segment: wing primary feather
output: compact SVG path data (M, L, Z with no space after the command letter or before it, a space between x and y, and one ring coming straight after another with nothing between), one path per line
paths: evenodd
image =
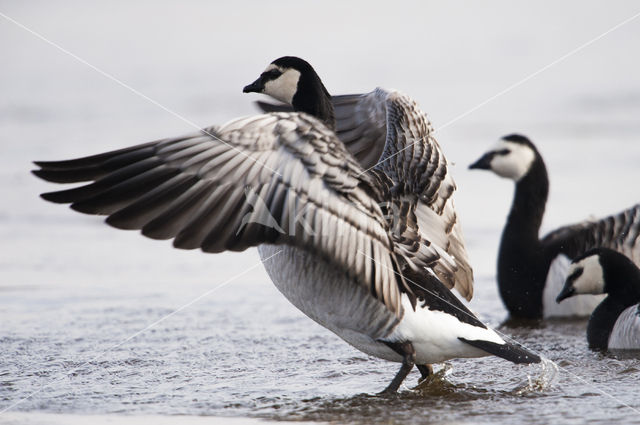
M210 231L211 227L210 222L218 219L215 215L216 210L223 204L223 207L234 190L233 185L228 184L224 185L216 186L212 192L208 194L207 199L182 228L175 238L173 244L176 248L185 249L194 249L200 247L204 239Z
M117 211L108 217L106 222L114 227L122 229L139 229L154 218L160 215L175 199L188 190L200 180L196 176L190 175L178 174L178 175L159 186L126 207Z
M159 142L155 141L117 150L90 156L68 160L56 161L34 161L34 164L45 170L63 170L78 169L87 167L89 168L98 166L115 157L137 151L142 151L150 147L154 147Z
M56 203L68 203L79 202L93 197L112 188L114 186L133 177L141 174L162 164L158 158L147 158L145 160L129 165L106 176L90 184L66 190L46 193L40 195L44 199Z
M71 208L81 213L92 214L109 215L130 204L142 195L152 190L156 187L180 173L178 169L159 166L122 182L89 198L78 201L71 204Z
M42 179L50 182L59 183L71 183L91 181L104 174L100 166L96 165L75 169L63 170L49 169L32 170L33 174Z
M216 253L225 251L227 248L227 242L235 236L236 228L234 224L236 220L239 220L243 217L238 217L238 211L241 210L245 202L245 192L240 188L234 188L229 193L224 203L220 203L221 208L212 213L208 224L206 227L206 234L200 245L203 251ZM249 247L239 243L234 245L234 250L240 251Z
M142 227L142 234L153 239L159 239L163 240L175 237L209 198L210 193L219 185L214 182L208 181L200 181L176 199L171 204L167 209Z

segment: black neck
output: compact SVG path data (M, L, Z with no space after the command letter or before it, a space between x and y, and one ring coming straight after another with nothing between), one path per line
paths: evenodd
M614 326L618 318L623 311L635 303L628 303L623 299L609 295L604 301L599 304L593 312L590 318L587 329L587 341L591 349L604 350L608 349L608 342Z
M515 188L514 198L503 234L503 237L511 238L516 237L520 246L524 242L537 244L539 240L539 231L542 221L548 196L549 186L548 176L544 162L540 156L537 155L528 173L517 182Z
M640 302L640 269L636 266L634 262L624 255L613 251L608 251L607 255L601 254L600 260L603 270L605 285L604 291L610 294L610 297L620 299L627 307Z
M605 286L604 290L609 296L593 311L587 330L587 338L591 349L607 349L611 332L619 316L624 310L640 302L640 271L631 260L622 254L614 253L600 255L600 261L603 267Z
M540 155L536 152L536 156L529 171L516 184L514 198L508 218L502 235L498 260L498 282L501 295L507 308L513 316L528 318L542 318L542 296L548 268L551 259L547 257L541 248L539 238L539 231L544 213L549 189L549 183L546 168Z
M318 76L314 73L303 73L300 78L296 93L292 100L292 105L296 111L307 113L319 119L332 130L335 131L336 127L335 116L333 105L331 101L331 97L329 93Z

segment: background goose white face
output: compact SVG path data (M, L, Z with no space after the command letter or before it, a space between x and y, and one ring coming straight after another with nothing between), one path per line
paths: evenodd
M298 83L301 75L298 70L291 68L281 68L274 64L270 64L261 75L261 78L264 77L264 88L263 93L288 104L291 104L298 87Z
M504 140L500 140L494 148L486 154L492 154L490 161L490 169L499 176L511 179L518 182L529 170L535 158L535 153L529 146Z
M567 283L572 285L575 294L602 294L604 291L604 281L603 270L599 261L598 255L592 255L581 260L571 265L568 271Z

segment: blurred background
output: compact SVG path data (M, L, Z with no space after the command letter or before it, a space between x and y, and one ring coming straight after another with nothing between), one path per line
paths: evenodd
M640 11L635 1L508 2L298 2L120 1L104 2L0 1L0 193L0 410L34 391L40 392L11 411L75 414L129 413L171 415L258 416L272 419L353 420L348 412L357 411L350 398L342 417L324 406L337 398L381 390L398 366L368 359L307 319L285 301L271 285L255 250L216 256L170 249L170 243L146 240L134 232L115 231L96 219L40 200L39 193L56 189L30 175L31 161L69 159L196 130L181 117L203 127L258 112L252 103L261 96L242 94L242 87L254 80L270 61L284 55L298 55L313 65L332 94L367 92L378 86L399 89L416 99L431 119L459 186L456 199L477 281L471 308L495 326L506 317L495 287L495 262L500 234L511 200L513 185L487 173L468 171L467 166L503 135L517 131L532 138L550 169L551 192L543 228L550 229L589 217L617 212L640 201L640 116L640 17L594 40ZM475 410L494 420L507 420L516 400L504 394L524 377L521 370L492 380L490 370L502 374L503 362L484 360L458 362L451 381L462 385L469 380L490 392L490 401L467 387L456 389ZM566 381L511 419L531 422L567 419L571 414L562 396L594 392ZM540 341L541 331L510 331L544 353L550 346L562 351L566 331L572 335L571 349L586 356L575 368L604 367L585 348L583 326L547 330L550 340ZM231 282L142 335L84 366L105 350L227 280ZM428 405L436 422L441 417L462 422L477 420L444 396L444 406ZM585 402L597 418L629 414L605 397ZM640 366L611 360L614 374L601 376L603 386L625 381L615 373ZM620 383L618 395L639 403ZM140 93L132 92L96 70L107 73ZM33 416L12 414L12 420L29 422ZM471 376L464 368L487 367Z

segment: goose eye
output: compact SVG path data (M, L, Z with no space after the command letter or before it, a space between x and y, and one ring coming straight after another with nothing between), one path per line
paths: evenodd
M505 149L498 150L494 152L495 155L502 156L508 155L511 151L510 150L505 148Z
M567 278L567 282L573 283L575 280L583 274L584 268L582 267L578 267L580 268L576 268Z
M264 80L268 81L269 80L273 80L277 78L282 75L281 71L277 69L273 69L262 73L261 76Z

